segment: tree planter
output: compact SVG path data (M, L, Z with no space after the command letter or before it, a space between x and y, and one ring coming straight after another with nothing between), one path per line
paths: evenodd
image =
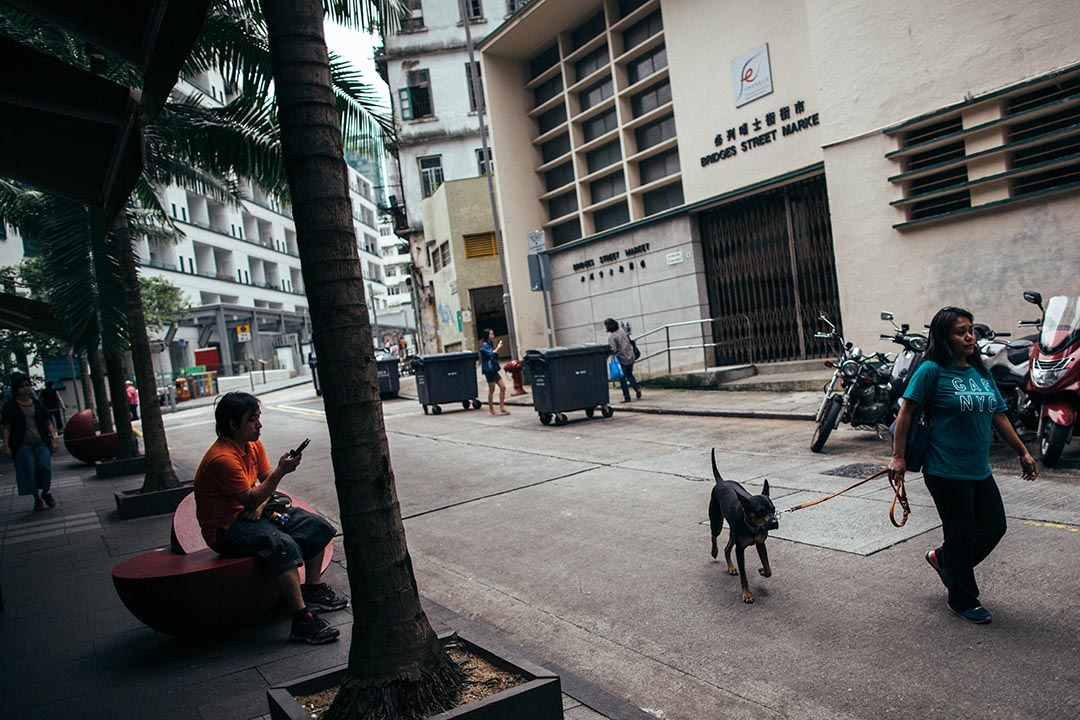
M439 635L444 644L454 638L470 652L507 671L518 674L526 679L525 683L488 697L430 717L429 720L501 720L507 718L518 720L563 720L560 680L558 676L543 668L519 659L509 660L465 637L451 633ZM268 689L267 696L271 720L311 720L311 716L299 705L294 696L316 693L340 685L346 677L348 665L342 665Z
M146 457L141 455L133 458L105 461L100 461L95 463L96 469L96 476L99 480L128 475L141 475L146 473Z
M117 509L124 519L132 519L170 513L174 512L179 504L187 495L193 491L193 482L183 483L176 488L146 492L135 490L114 493Z

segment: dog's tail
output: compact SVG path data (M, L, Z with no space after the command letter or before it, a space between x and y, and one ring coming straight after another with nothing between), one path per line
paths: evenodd
M712 463L712 467L714 475L714 480L717 482L722 481L723 479L717 467L715 456L715 448L713 448L711 454Z

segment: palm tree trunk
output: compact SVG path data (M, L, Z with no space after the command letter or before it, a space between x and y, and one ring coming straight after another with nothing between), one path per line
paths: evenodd
M97 420L99 433L113 432L113 423L108 408L108 398L106 393L105 368L100 347L94 347L87 351L94 399L95 416Z
M451 692L460 684L460 674L441 647L421 607L398 502L382 414L368 312L351 211L340 126L330 82L328 56L323 33L323 10L320 0L262 0L268 27L282 144L322 384L353 604L359 611L355 613L347 679L324 719L371 717L413 718L446 709Z
M112 417L117 435L118 444L117 459L123 459L133 458L138 454L129 409L127 404L124 371L121 358L109 352L105 352L104 357L110 396L112 400Z
M83 392L83 396L85 403L85 409L89 409L96 418L96 406L93 391L93 385L91 379L87 353L83 352L78 355L79 367Z
M120 211L110 230L120 254L121 281L123 286L130 346L141 410L146 472L142 492L178 487L180 482L172 465L157 394L157 388L142 302L134 249L126 215Z

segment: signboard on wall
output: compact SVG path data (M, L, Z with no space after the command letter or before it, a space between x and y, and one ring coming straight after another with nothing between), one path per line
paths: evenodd
M735 103L736 109L757 99L773 92L768 44L766 43L732 60L730 65Z
M237 340L238 343L248 342L251 341L251 332L250 325L244 324L236 326Z

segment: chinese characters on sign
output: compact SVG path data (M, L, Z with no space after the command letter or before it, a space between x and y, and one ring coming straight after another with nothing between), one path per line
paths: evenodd
M728 159L776 141L780 138L795 134L820 124L818 113L806 114L806 107L804 101L800 100L791 105L784 105L775 112L771 111L750 121L717 133L714 139L714 144L719 150L702 156L700 160L702 167Z

